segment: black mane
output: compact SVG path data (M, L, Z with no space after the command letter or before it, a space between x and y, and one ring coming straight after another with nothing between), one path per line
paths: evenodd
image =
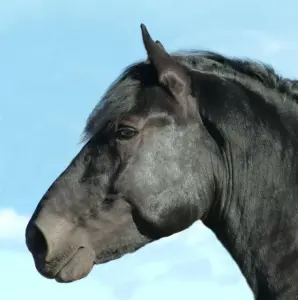
M272 67L263 63L247 59L229 58L217 53L205 51L189 51L172 54L178 61L191 69L205 73L211 73L219 77L232 79L242 84L248 88L256 91L261 94L270 92L274 94L277 101L281 102L287 99L298 104L298 80L293 80L279 76ZM108 121L116 119L135 108L138 94L142 86L157 83L157 79L153 69L148 61L142 61L129 66L111 86L89 116L83 134L83 140L86 141L99 131ZM138 105L146 105L143 103L138 103Z

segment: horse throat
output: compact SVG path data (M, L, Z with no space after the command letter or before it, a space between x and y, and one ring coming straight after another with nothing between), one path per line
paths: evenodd
M298 205L293 188L289 182L284 181L285 185L281 188L271 183L275 181L268 180L269 173L267 179L263 181L256 177L253 182L254 187L250 188L243 185L239 186L238 192L231 196L229 203L225 205L225 209L219 212L216 217L215 212L203 223L213 231L219 240L235 260L247 281L255 296L255 299L260 300L268 299L273 300L290 299L292 295L298 295L298 289L297 285L298 277Z

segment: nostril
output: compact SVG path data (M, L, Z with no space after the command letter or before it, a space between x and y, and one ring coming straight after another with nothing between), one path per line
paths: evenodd
M39 228L34 224L33 224L28 231L27 236L27 244L30 251L32 252L33 256L41 256L45 257L47 253L48 249L46 240L43 234Z

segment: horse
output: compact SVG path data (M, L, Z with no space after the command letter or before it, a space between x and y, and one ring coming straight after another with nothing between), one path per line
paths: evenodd
M298 81L282 77L269 65L247 59L233 58L209 51L189 51L168 53L160 41L153 40L145 25L141 23L141 34L147 58L128 66L114 83L107 90L88 118L83 132L82 148L66 168L50 186L38 204L26 227L26 244L33 257L36 270L45 277L60 282L73 282L87 276L95 265L106 263L133 252L150 243L186 229L199 220L212 231L238 265L256 299L298 299L298 202L297 198L298 174Z

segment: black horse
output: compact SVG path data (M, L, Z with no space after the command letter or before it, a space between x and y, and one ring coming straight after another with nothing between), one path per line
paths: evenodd
M44 276L62 282L70 282L84 277L90 272L93 266L116 259L153 241L184 230L199 219L213 231L238 264L254 293L256 299L298 299L298 103L298 81L281 78L268 66L246 60L230 59L212 52L187 52L183 54L169 55L160 42L152 40L145 26L141 25L144 44L149 60L130 66L110 88L88 119L84 137L85 145L66 169L51 186L40 201L26 229L26 243L33 256L37 270Z

